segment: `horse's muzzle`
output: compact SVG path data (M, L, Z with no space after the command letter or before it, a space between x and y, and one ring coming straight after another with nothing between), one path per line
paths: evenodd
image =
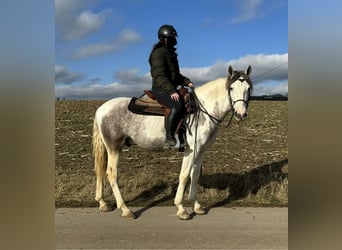
M247 110L246 110L243 112L239 112L236 110L234 110L234 114L235 118L239 121L245 120L247 118L248 114Z
M233 104L234 115L237 120L240 121L245 120L247 118L248 114L247 110L248 108L248 99L247 101L243 99L241 99L234 101Z

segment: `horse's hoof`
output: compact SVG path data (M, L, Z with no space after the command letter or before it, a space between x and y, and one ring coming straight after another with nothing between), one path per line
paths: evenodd
M102 212L106 212L113 211L111 210L113 209L106 204L105 204L101 206L100 205L99 210Z
M198 215L203 215L207 214L207 211L200 207L201 208L194 209L195 214Z
M132 219L136 219L136 218L135 214L131 211L127 212L129 213L123 214L122 213L122 217L125 219L132 220Z
M182 220L190 220L191 218L191 217L186 211L182 211L184 212L177 213L178 218Z

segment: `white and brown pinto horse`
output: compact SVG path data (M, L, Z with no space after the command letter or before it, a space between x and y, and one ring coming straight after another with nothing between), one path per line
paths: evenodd
M190 115L187 134L187 140L189 147L185 149L179 179L179 183L174 203L178 210L176 215L181 219L190 219L190 215L183 206L183 197L187 181L190 175L189 200L193 202L193 211L197 214L206 214L196 198L196 188L200 175L200 171L204 153L215 140L219 123L225 118L229 111L233 111L236 119L241 120L246 119L249 97L252 83L249 77L251 70L251 66L245 71L235 71L230 65L228 78L221 78L207 83L195 89L200 109L195 113ZM165 138L164 117L134 114L127 109L131 98L125 97L110 99L98 108L95 115L93 127L93 150L95 158L95 169L97 178L95 199L99 202L99 210L104 211L110 210L103 198L103 184L107 176L115 197L117 207L122 210L122 217L129 219L134 219L135 215L126 205L123 199L117 182L119 155L122 148L126 145L135 144L148 150L163 148Z

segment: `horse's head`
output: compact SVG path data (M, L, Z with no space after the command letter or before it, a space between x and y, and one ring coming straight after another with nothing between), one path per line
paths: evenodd
M252 82L249 77L252 70L250 64L246 71L237 71L233 70L232 66L229 66L228 71L229 74L227 79L226 86L228 92L229 100L233 110L235 118L240 121L247 118L247 112L250 94L250 92L252 89Z

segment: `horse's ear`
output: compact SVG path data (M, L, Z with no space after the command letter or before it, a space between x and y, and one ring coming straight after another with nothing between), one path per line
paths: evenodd
M250 64L246 72L247 76L248 74L249 76L252 71L252 68Z
M233 75L233 69L231 65L229 65L228 71L229 75Z

